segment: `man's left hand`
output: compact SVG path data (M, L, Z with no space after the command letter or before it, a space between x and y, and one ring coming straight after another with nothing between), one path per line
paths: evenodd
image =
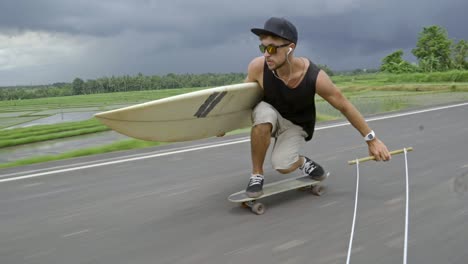
M372 156L374 156L376 161L388 161L391 159L391 155L387 148L385 144L377 138L373 139L375 140L368 141L369 153Z

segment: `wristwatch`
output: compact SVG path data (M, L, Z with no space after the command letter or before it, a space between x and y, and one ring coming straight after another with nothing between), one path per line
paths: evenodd
M364 137L365 141L370 141L374 139L375 139L376 136L374 131L372 129L370 133L369 133Z

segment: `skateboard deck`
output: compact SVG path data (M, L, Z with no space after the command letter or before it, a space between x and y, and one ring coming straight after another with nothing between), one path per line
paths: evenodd
M253 212L259 215L265 213L265 207L263 203L257 202L257 200L277 194L296 189L305 190L310 190L314 195L321 196L326 191L321 181L317 181L312 179L307 175L304 175L296 177L270 183L263 186L263 193L261 196L254 198L248 197L245 190L241 191L231 194L228 198L229 201L242 204L242 206L251 208L252 212ZM327 178L329 174L327 171Z

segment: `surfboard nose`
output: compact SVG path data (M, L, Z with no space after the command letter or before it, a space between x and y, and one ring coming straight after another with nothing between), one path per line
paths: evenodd
M97 113L93 115L101 122L112 129L127 136L144 140L166 142L186 141L216 136L233 130L248 127L251 123L251 112L254 106L261 100L263 91L257 83L244 83L232 85L222 86L170 97L135 105L113 110Z

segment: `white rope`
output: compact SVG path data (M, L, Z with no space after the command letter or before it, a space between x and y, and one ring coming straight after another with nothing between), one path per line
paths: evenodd
M403 264L407 264L407 255L408 239L408 235L409 215L409 184L408 169L407 154L407 150L408 149L404 148L405 160L406 181L406 195L405 224L405 230L404 245L404 249Z
M357 174L356 183L356 188L355 201L353 219L352 226L349 244L348 251L347 259L346 263L349 264L350 262L350 258L352 247L352 245L354 233L356 218L357 207L358 201L359 181L359 161L357 158L356 161Z
M408 233L409 219L409 182L408 169L407 150L408 149L404 148L405 160L406 185L406 195L405 218L405 224L404 245L403 264L407 264ZM359 161L360 160L356 159L356 171L357 169L356 188L355 201L353 219L351 231L349 244L346 264L350 264L350 259L352 248L356 218L358 200L359 184Z

